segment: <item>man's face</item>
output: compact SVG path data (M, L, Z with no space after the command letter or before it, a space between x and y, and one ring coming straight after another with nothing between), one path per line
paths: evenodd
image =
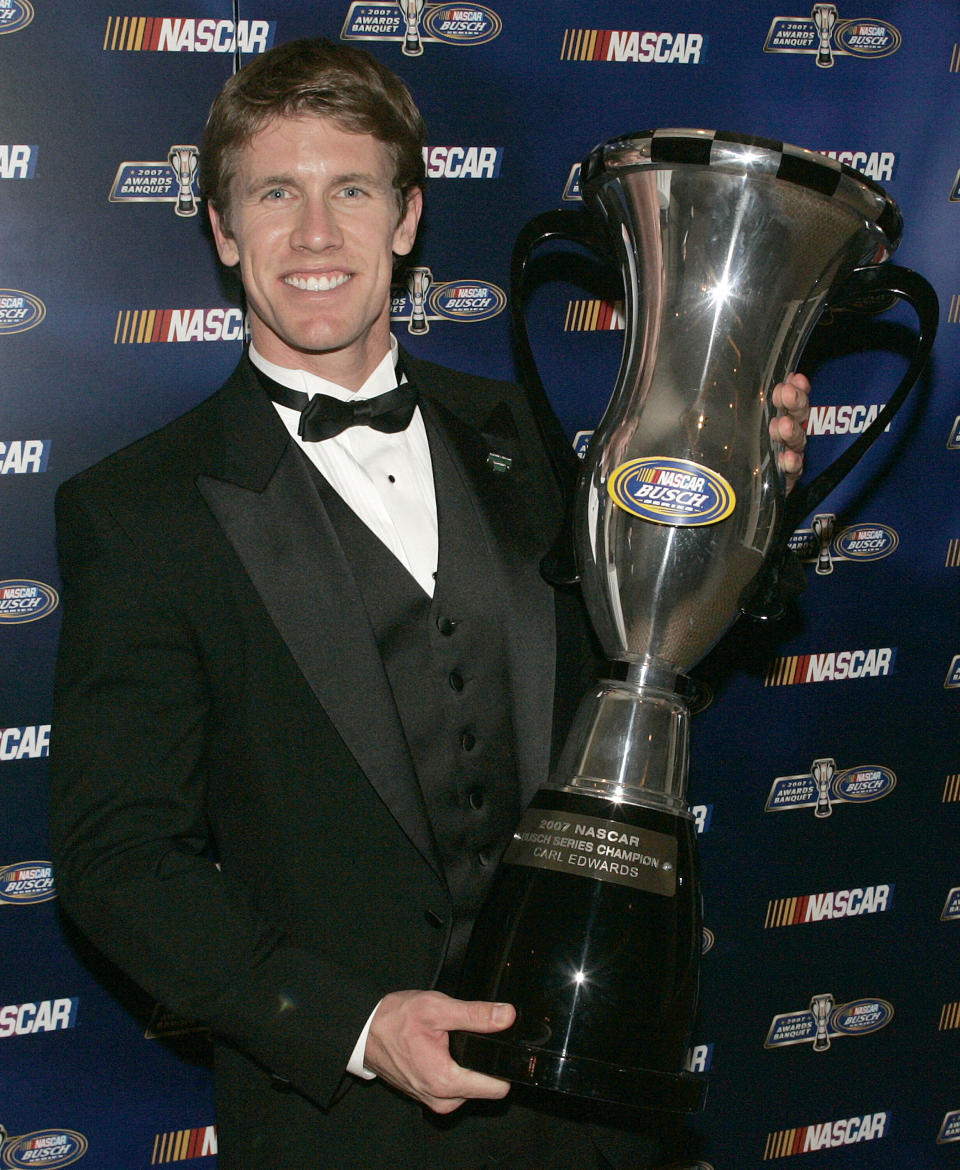
M276 117L257 133L238 154L231 189L229 234L215 208L209 207L219 257L228 267L239 263L249 311L252 341L261 355L278 365L306 369L356 390L389 349L390 291L393 255L407 255L413 246L422 206L422 192L414 190L401 217L393 181L393 165L386 147L370 135L346 132L329 118L306 116L294 118Z

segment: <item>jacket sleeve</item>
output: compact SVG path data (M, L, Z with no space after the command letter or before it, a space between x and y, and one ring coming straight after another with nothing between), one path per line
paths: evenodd
M86 492L69 483L57 496L58 539L63 583L63 626L55 686L52 747L51 837L58 891L65 910L104 953L168 1008L207 1024L320 1105L328 1105L342 1080L348 1057L372 1007L389 988L348 980L337 964L294 943L248 903L241 883L228 883L215 860L205 813L210 698L199 639L170 592L169 577L151 563L150 545L111 506L108 492Z

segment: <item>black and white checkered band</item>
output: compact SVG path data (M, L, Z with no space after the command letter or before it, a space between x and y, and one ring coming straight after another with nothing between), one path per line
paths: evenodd
M614 175L619 171L648 167L659 169L682 164L710 167L733 172L766 175L798 185L847 204L886 234L892 251L899 242L903 227L902 216L896 204L880 186L851 168L824 155L782 142L744 134L689 128L664 128L620 136L596 147L581 166L581 189L605 174Z

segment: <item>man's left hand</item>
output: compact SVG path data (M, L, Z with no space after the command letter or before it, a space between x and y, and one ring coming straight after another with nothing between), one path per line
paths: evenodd
M785 412L770 421L770 435L775 442L784 444L778 460L785 475L787 491L791 490L802 472L804 459L803 453L806 445L806 432L803 425L809 416L809 393L811 388L809 380L803 374L793 373L773 389L773 404Z

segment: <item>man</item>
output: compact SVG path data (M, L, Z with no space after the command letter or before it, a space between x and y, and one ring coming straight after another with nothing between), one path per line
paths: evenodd
M579 696L584 652L575 604L543 583L537 568L559 525L558 497L540 440L518 388L448 371L399 353L388 332L392 263L412 250L422 207L422 121L402 83L361 50L304 40L273 49L232 78L214 104L201 152L202 179L220 260L239 269L247 298L252 345L226 386L192 412L64 485L57 500L65 616L56 688L53 837L61 901L92 939L160 1001L214 1029L220 1164L228 1170L302 1170L307 1167L582 1167L645 1164L638 1137L629 1148L550 1109L503 1104L509 1085L455 1065L446 1043L450 1030L496 1031L512 1023L513 1007L452 998L468 932L520 809L548 774L552 735ZM798 472L807 384L799 378L777 390L796 417L778 420L788 472ZM360 412L373 425L339 428L346 405L383 396Z

